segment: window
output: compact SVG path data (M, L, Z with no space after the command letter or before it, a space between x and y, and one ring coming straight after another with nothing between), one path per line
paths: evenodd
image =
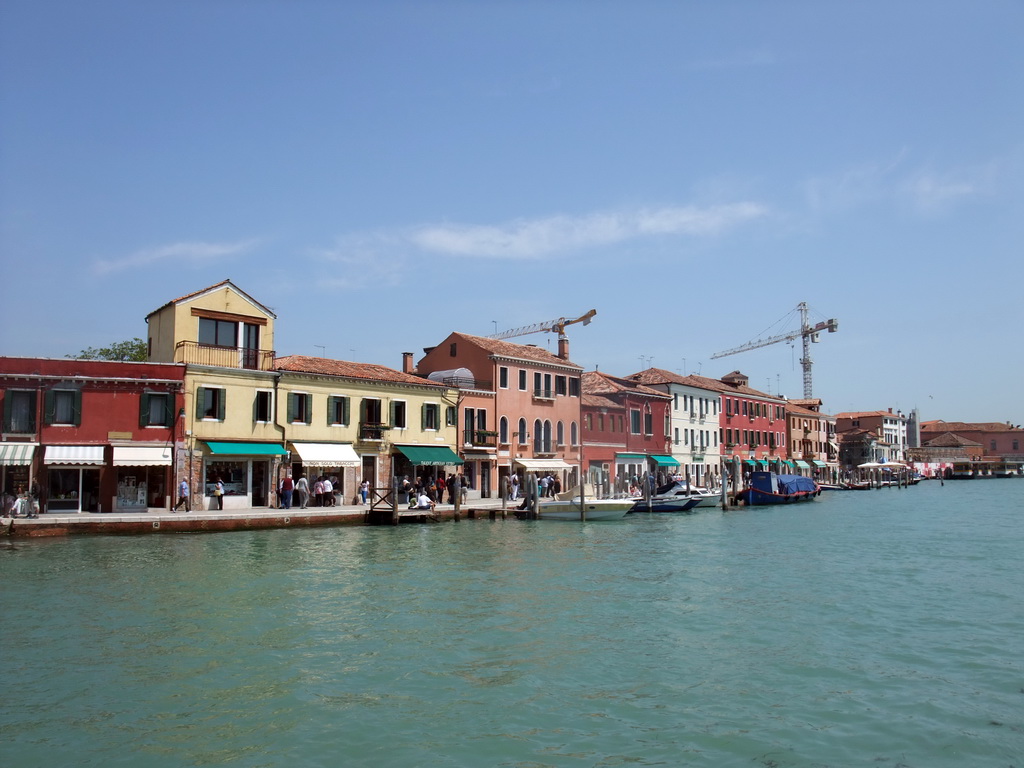
M390 425L394 428L402 429L407 428L406 401L393 400L390 405Z
M580 397L580 378L570 378L568 382L569 386L569 395L572 397Z
M1018 451L1019 449L1019 440L1017 439L1013 439L1012 442L1012 450L1014 451Z
M66 390L54 389L45 393L44 420L46 424L69 425L79 426L81 422L81 390Z
M527 391L527 371L522 369L518 371L519 389L521 391Z
M508 368L502 365L499 369L499 387L503 389L508 389Z
M637 409L630 409L630 430L632 434L641 434L641 412Z
M593 421L592 414L587 413L584 417L584 427L589 431L593 431Z
M604 414L598 414L598 429L601 433L605 431L605 418ZM610 430L614 432L614 416L611 417L612 430Z
M427 430L438 430L440 427L440 409L438 403L425 403L422 407L422 429Z
M254 422L263 423L269 423L273 421L273 413L272 409L273 397L273 392L266 390L259 390L255 392L253 411L253 416Z
M994 452L997 450L997 441L993 438L990 442L990 450Z
M508 429L509 425L508 420L505 416L502 416L499 421L499 442L504 445L509 444L509 440Z
M534 372L534 394L539 396L541 394L542 384L542 374L539 372Z
M361 402L361 419L362 423L370 425L378 425L382 424L382 416L381 401L377 398L363 398Z
M556 445L561 447L565 445L564 434L564 425L562 421L558 421L556 427Z
M555 376L555 394L558 395L565 396L567 392L566 376Z
M457 343L452 342L450 345L449 353L451 357L457 357Z
M528 437L526 420L521 418L518 423L518 430L517 434L518 440L518 444L523 446L527 445Z
M234 322L200 317L199 322L199 343L204 345L233 348L237 347L237 336L238 324Z
M170 426L172 422L170 395L166 393L157 393L143 392L140 397L140 427L155 426Z
M295 423L310 424L312 420L312 397L309 393L290 392L288 398L288 414L287 419L288 423Z
M679 445L680 441L679 429L675 427L674 432L674 443L675 445Z
M334 426L347 426L350 422L350 415L349 398L344 396L330 396L328 399L328 424Z
M572 447L576 447L579 441L578 434L578 425L574 420L570 425L570 444Z
M457 426L457 406L446 406L445 421L446 426Z
M211 387L198 387L196 397L196 419L206 419L223 421L225 417L225 408L226 394L224 389Z
M674 393L673 396L673 410L677 412L679 408L679 404L678 393Z
M543 452L543 426L540 420L535 420L533 430L534 444L533 448L535 453L539 453ZM537 374L538 377L541 374Z
M644 414L644 434L649 436L653 434L653 414L649 411Z

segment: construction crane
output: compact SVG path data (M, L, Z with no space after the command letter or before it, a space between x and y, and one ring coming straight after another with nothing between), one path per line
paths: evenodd
M597 313L596 309L592 309L583 315L574 319L558 318L558 319L508 330L488 336L487 338L499 340L521 336L539 332L554 332L558 334L559 340L566 340L565 327L577 323L588 325Z
M800 361L803 372L803 394L805 399L812 399L812 360L810 354L810 344L818 342L818 334L822 331L835 332L838 328L838 323L836 319L829 319L810 326L808 315L808 310L806 302L800 302L797 306L801 320L801 326L799 330L789 333L758 340L712 355L711 360L755 349L784 341L791 341L799 337L802 338L803 355Z

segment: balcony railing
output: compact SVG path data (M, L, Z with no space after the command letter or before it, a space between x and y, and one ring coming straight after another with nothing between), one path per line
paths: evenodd
M551 389L533 389L533 398L537 400L555 400L555 392Z
M465 430L464 435L464 443L470 445L477 447L496 447L497 432L486 430Z
M263 350L213 346L191 341L181 341L176 344L174 362L230 368L268 371L273 370L275 355L274 350Z
M360 439L366 441L380 441L384 439L384 434L387 430L391 429L390 425L376 422L361 422L359 430Z

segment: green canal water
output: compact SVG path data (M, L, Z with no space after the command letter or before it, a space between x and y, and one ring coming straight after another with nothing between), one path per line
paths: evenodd
M883 766L908 768L1024 766L1024 480L922 482L917 488L825 494L817 504L679 515L641 515L614 523L467 521L437 525L0 542L2 687L0 702L0 766L516 766Z

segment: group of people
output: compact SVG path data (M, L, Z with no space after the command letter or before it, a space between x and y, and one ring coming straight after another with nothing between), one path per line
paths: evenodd
M553 497L561 492L562 488L560 478L551 472L540 477L538 481L539 491L539 497ZM509 477L509 500L513 501L518 500L521 496L520 480L516 473L512 473Z
M38 486L34 481L31 488L27 493L23 487L19 488L17 495L5 490L2 496L2 516L6 518L15 518L20 517L33 518L38 517L40 508Z
M408 477L404 477L401 486L402 492L408 495L411 508L426 509L433 509L436 504L444 503L446 491L448 496L448 503L454 505L456 492L460 495L460 501L464 503L467 498L470 482L464 475L450 474L447 478L442 474L435 477L417 477L411 482Z
M322 507L337 506L335 488L338 483L337 477L331 477L324 475L314 476L311 483L305 474L301 474L297 480L290 475L285 475L280 481L278 491L280 509L291 509L297 495L298 508L305 509L310 505Z

